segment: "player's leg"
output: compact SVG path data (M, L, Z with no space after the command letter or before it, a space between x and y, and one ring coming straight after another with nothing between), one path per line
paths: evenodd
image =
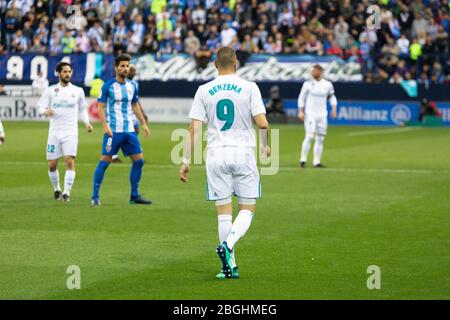
M112 162L115 163L121 163L122 161L119 157L119 156L120 155L116 154L112 156Z
M58 165L58 159L54 159L56 160L48 160L48 175L53 188L54 194L54 199L56 200L60 200L62 199L62 195L59 178L59 172L57 167Z
M109 166L112 160L112 155L117 154L117 153L124 138L124 134L114 133L112 137L107 136L109 135L104 134L102 148L102 156L96 168L94 173L93 186L93 192L91 198L91 204L95 206L100 205L99 194L100 188L102 184L104 177L105 171Z
M223 243L228 235L232 225L232 202L231 198L233 190L232 186L233 184L232 176L227 167L224 160L224 152L223 148L211 148L207 150L206 159L206 196L208 201L215 201L218 224L218 232L220 244L217 248L216 252L218 253L222 263L221 272L215 276L216 278L223 279L231 276L233 267L235 267L234 256L232 258L232 262L229 267L227 264L222 258L221 254L225 252L220 252Z
M240 153L245 153L246 162L242 163L238 162L230 167L232 174L234 192L238 197L238 206L239 212L233 223L227 239L223 243L223 248L225 252L225 257L229 266L233 261L233 254L236 243L246 234L250 227L256 207L256 198L261 197L261 190L259 173L257 167L253 149L249 148L237 152Z
M127 137L126 142L122 145L122 149L125 154L129 154L132 161L132 164L130 172L130 183L131 187L130 198L130 204L142 204L147 205L152 203L152 201L143 198L139 193L139 186L141 179L142 175L142 171L144 164L143 150L142 149L136 133L126 133Z
M75 179L76 175L75 168L75 156L65 156L64 158L65 160L66 168L64 180L64 188L63 195L62 197L63 201L68 202L70 201L70 195Z
M304 123L305 131L305 137L302 144L300 163L302 167L304 167L307 161L308 156L312 143L314 139L315 129L315 122L313 117L308 117L306 114Z
M61 140L62 153L64 156L66 167L65 175L64 180L64 189L62 197L62 201L69 202L70 200L70 193L76 176L75 169L75 160L77 152L78 140L78 135L68 135Z
M324 141L327 129L327 119L325 118L320 118L322 119L318 119L316 126L316 131L317 133L315 138L314 151L314 155L313 164L314 166L319 168L324 167L321 162L321 159L323 151L324 145Z
M46 153L46 157L48 162L48 175L54 191L54 200L61 200L62 196L59 177L58 164L58 160L62 155L61 148L59 140L56 135L50 134L48 137Z
M232 225L232 201L231 196L225 199L219 200L215 202L218 221L218 232L220 244L222 244L227 238L230 232ZM235 252L233 251L231 256L233 272L234 277L237 278L239 277L238 271L235 258ZM216 278L221 279L226 279L226 271L223 267L220 273L216 275Z

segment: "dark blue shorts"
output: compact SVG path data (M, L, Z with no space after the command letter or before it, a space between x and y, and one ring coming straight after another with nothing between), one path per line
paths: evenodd
M133 155L135 154L139 154L143 152L141 145L137 136L136 132L127 132L125 133L113 133L113 137L109 137L106 133L103 138L102 155L108 155L112 156L118 153L120 148L125 156Z

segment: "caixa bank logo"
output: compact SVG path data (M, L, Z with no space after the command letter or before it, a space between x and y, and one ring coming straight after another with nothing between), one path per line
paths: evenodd
M403 123L411 121L411 111L406 105L402 104L396 104L391 110L391 119L393 123L399 125Z

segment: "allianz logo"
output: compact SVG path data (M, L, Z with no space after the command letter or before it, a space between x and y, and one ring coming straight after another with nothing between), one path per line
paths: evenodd
M354 120L377 121L389 121L389 114L388 110L383 110L365 109L361 107L345 106L340 106L338 113L338 120Z
M396 124L400 124L411 120L411 110L407 106L402 104L395 105L391 110L364 109L363 107L353 106L343 106L339 108L338 115L338 119L343 120L378 121L383 122L387 122L391 121Z

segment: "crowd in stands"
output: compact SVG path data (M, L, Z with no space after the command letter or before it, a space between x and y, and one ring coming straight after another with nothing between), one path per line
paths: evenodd
M231 46L237 51L240 65L244 65L251 54L332 55L346 61L360 62L365 82L385 82L396 83L414 79L421 83L450 83L449 33L450 33L449 0L383 0L377 1L357 0L146 0L0 0L1 45L0 54L13 53L61 54L99 52L114 54L125 52L132 54L175 54L184 53L196 57L198 72L205 68L215 51L222 46ZM376 28L369 28L367 8L374 4L380 7L380 14L373 17Z

